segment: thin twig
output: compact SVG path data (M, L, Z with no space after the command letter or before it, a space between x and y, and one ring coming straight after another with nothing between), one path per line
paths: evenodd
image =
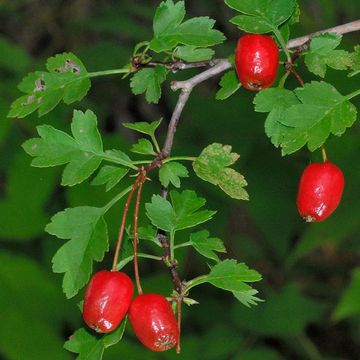
M186 103L193 88L200 83L206 80L219 74L228 69L232 66L227 60L218 60L215 66L185 81L174 81L171 85L171 89L174 91L180 89L182 90L175 108L170 121L164 145L162 151L165 157L169 157L173 145L173 141L177 126L179 120L184 108Z
M181 350L181 311L182 301L183 300L179 299L177 301L177 316L178 334L178 340L176 348L176 353L179 354Z
M353 32L358 31L360 30L360 20L357 20L352 22L344 24L330 28L318 31L307 35L290 40L287 45L287 48L295 48L300 46L312 39L315 36L323 33L330 32L334 32L338 34L345 34Z
M117 266L119 254L121 247L124 232L127 215L130 203L134 192L139 183L140 179L140 174L135 181L126 201L124 208L123 213L120 229L115 252L113 260L112 269L111 271L117 271Z

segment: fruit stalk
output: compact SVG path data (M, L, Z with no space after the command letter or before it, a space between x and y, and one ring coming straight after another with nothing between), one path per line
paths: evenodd
M134 183L126 201L124 208L119 234L115 251L113 260L112 269L111 271L117 271L117 265L123 237L126 221L128 211L131 200L135 190L139 183L141 176L141 174L139 174Z
M142 189L143 185L146 180L146 172L141 172L140 177L137 194L134 215L134 229L133 250L134 256L133 260L134 264L134 271L137 289L139 296L143 293L142 291L139 272L138 263L137 251L138 239L138 219L139 209L141 198Z

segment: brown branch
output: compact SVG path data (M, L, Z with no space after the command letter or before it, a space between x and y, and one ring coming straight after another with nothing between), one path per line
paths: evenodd
M328 32L334 32L338 34L345 34L357 31L360 31L360 20L357 20L352 22L344 24L323 30L318 31L307 35L290 40L287 45L287 48L296 48L303 45L317 35Z
M177 262L174 261L170 262L170 249L169 240L166 234L161 230L159 230L157 236L162 246L163 250L163 260L165 264L166 264L170 271L175 290L181 297L181 295L183 291L183 285L179 275L177 271Z
M217 60L215 59L208 60L195 62L187 62L180 60L172 61L168 62L158 61L151 60L142 62L141 58L137 56L132 58L131 61L134 71L137 71L142 68L148 68L155 67L159 65L162 65L173 72L177 72L179 70L183 70L212 66L216 65Z

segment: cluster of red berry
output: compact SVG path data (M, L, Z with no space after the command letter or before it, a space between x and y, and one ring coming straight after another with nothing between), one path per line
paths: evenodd
M133 291L133 285L129 276L122 272L102 270L96 273L90 281L86 289L83 307L83 319L88 326L99 333L108 333L117 328L127 313L129 314L129 320L136 336L145 346L154 351L164 351L173 347L177 344L179 337L179 333L176 320L170 304L164 296L157 294L143 294L136 296L132 301Z
M336 209L340 202L344 187L344 178L340 169L325 159L323 163L314 163L308 166L304 171L301 178L298 192L297 201L298 210L301 216L308 222L317 222L325 220ZM271 36L252 34L248 34L240 38L238 42L235 54L235 66L240 81L244 87L250 90L257 91L270 87L276 79L279 60L279 51L275 42Z

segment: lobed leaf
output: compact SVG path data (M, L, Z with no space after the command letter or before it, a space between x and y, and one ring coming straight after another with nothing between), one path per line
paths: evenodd
M156 52L161 52L171 50L179 44L198 47L206 47L218 44L224 41L225 37L220 31L213 29L215 21L206 17L198 17L187 20L183 22L185 15L185 4L183 0L175 4L172 0L166 0L160 4L156 11L153 22L154 36L150 43L150 49Z
M240 174L234 170L228 167L236 162L240 155L231 152L231 146L214 143L205 148L200 155L196 159L193 164L194 170L198 177L215 185L217 185L227 194L231 197L237 199L248 200L248 194L244 188L247 184L245 178Z
M256 0L252 1L248 0L225 0L225 3L231 8L243 14L234 17L234 18L229 21L236 25L242 30L251 33L265 33L273 31L280 27L279 26L291 18L296 8L297 4L295 0L274 0L270 1L266 0Z
M186 167L180 163L176 162L170 162L166 163L162 166L161 167L159 171L159 178L162 185L166 188L168 187L170 183L174 185L175 187L179 188L181 183L180 180L181 177L185 178L189 176L188 171Z
M116 345L122 338L126 327L127 319L126 317L122 322L120 326L114 331L101 337L92 333L90 333L87 329L81 328L76 331L64 345L64 348L69 351L78 354L77 360L101 360L103 356L105 349L111 346Z
M265 301L261 299L254 295L258 294L258 291L255 289L251 289L249 290L234 292L233 293L233 294L237 300L241 302L245 306L250 308L252 305L254 306L258 305L259 302L261 302Z
M106 185L106 191L108 191L118 184L121 179L127 174L129 170L125 168L107 165L104 165L100 170L93 180L92 179L91 185Z
M147 155L156 155L152 144L149 140L145 139L139 139L137 143L132 146L131 151L135 153Z
M246 264L242 263L237 263L237 261L233 259L226 259L226 260L218 262L211 270L209 274L199 277L189 281L188 290L203 283L209 283L216 287L233 292L236 297L236 293L245 293L253 289L246 283L256 282L261 280L261 275L256 271L248 268ZM248 300L249 298L249 292L248 294Z
M45 231L62 239L69 240L56 253L53 258L53 271L57 273L64 273L63 288L67 298L75 296L78 292L88 281L92 272L92 267L93 261L102 261L105 252L108 248L108 236L106 223L103 217L104 209L95 207L81 206L82 207L69 208L53 216L50 223L46 226Z
M46 167L67 164L64 170L62 180L62 185L72 186L82 182L90 176L98 167L102 161L103 153L103 149L101 137L97 127L97 121L96 116L92 111L88 110L84 113L75 109L71 126L73 137L48 125L37 126L37 128L40 138L34 138L27 141L23 144L23 148L29 155L33 156L32 166L39 167Z
M324 143L330 134L339 136L343 134L347 128L352 126L357 116L357 111L354 105L348 101L346 96L341 95L332 85L324 82L314 82L306 84L303 88L299 88L292 92L288 90L267 89L258 94L253 102L256 104L255 110L261 112L269 112L265 125L266 132L275 146L280 146L284 155L292 153L307 145L310 151L314 151Z
M133 94L137 95L145 93L145 97L148 103L158 103L161 96L161 85L166 79L167 71L165 67L159 65L154 68L144 68L136 72L134 76L131 79L130 86Z
M309 50L305 56L305 63L310 71L321 77L325 77L327 68L330 67L336 70L347 70L351 65L352 61L350 53L344 50L334 50L341 43L342 35L335 33L325 33L314 37L311 41Z
M135 131L146 134L150 136L154 136L155 134L156 129L158 128L161 123L162 119L149 123L145 122L123 123L123 126L129 129L135 130Z
M220 252L225 254L226 250L223 243L220 239L216 238L210 238L208 230L203 230L198 232L190 234L190 242L194 249L203 256L216 261L220 261L219 258L215 252Z
M46 66L48 71L38 71L28 74L21 82L18 87L25 95L20 97L11 104L11 108L7 117L23 118L37 110L40 117L44 115L52 110L62 99L67 105L83 99L86 95L91 85L88 72L82 62L73 53L62 53L48 59Z
M198 197L194 191L186 190L181 193L175 191L171 191L170 194L171 203L159 195L153 195L151 203L146 203L146 214L154 226L168 232L173 232L192 227L207 221L216 213L214 211L204 210L199 210L205 205L206 200Z

